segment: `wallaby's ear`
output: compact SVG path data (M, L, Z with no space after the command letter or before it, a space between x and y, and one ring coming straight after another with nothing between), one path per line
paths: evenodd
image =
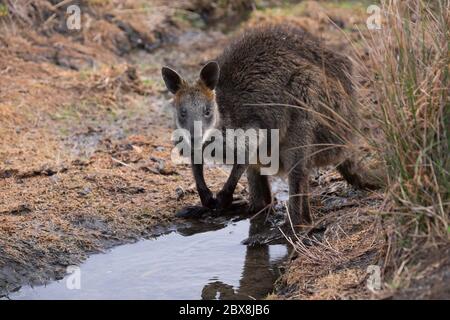
M163 67L161 71L162 72L162 76L167 88L171 93L175 94L181 87L183 83L183 79L181 77L177 72L172 69L167 67Z
M218 63L214 61L211 61L203 67L200 73L200 78L201 80L209 89L214 90L219 81L220 69Z

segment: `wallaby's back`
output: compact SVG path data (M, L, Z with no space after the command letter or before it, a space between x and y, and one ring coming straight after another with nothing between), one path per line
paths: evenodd
M350 122L354 121L351 100L353 92L351 78L351 63L347 58L333 52L325 47L312 36L301 29L290 25L273 25L247 31L229 45L218 59L221 71L218 85L216 89L216 97L224 127L229 128L239 127L244 128L252 127L272 129L280 129L280 148L284 148L314 144L340 144L347 138L345 130L337 135L331 132L330 123L326 124L318 114L322 114L336 120L336 114ZM316 160L317 164L327 164L330 157L336 156L340 151L323 152ZM318 151L318 148L311 148L309 153ZM286 105L298 106L292 108Z
M253 80L268 78L272 81L277 81L272 76L280 76L281 84L286 83L286 76L299 71L294 69L300 59L324 70L328 76L333 77L340 81L349 95L353 91L351 81L348 76L351 72L351 62L345 57L335 53L326 48L314 37L300 28L290 25L271 25L248 30L233 41L224 51L218 60L221 68L221 75L218 87L228 88L243 89Z

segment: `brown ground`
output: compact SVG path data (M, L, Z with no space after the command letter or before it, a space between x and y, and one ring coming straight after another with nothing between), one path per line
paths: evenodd
M100 251L114 245L163 232L175 222L174 213L185 205L198 203L189 167L172 164L170 158L171 112L159 72L161 65L171 65L192 78L202 64L218 54L230 35L222 32L226 14L221 11L210 12L202 1L174 1L169 5L163 1L146 1L147 7L142 6L143 1L121 1L122 6L98 3L86 7L90 24L83 27L81 33L58 32L58 16L49 22L38 15L30 22L16 18L17 28L12 28L9 19L0 34L0 164L0 295L25 283L39 283L62 276L67 265L79 263L91 253ZM287 267L287 273L278 281L273 298L332 299L391 297L392 292L374 293L367 289L367 266L374 265L384 266L384 258L387 248L381 217L373 213L383 207L382 193L368 193L351 189L334 171L320 171L313 180L313 205L317 231L307 239L294 239L297 254ZM349 32L352 39L358 41L358 31L353 25L364 23L364 10L308 2L287 11L272 9L254 11L246 24L289 20L324 38L327 43L340 51L349 50L348 42L334 24ZM227 176L220 168L208 169L207 180L216 191ZM205 20L185 9L196 10L218 24L213 31L204 31ZM333 23L325 17L330 14Z
M102 25L98 35L94 26L84 31L87 44L81 45L75 36L53 33L49 36L26 29L15 32L9 30L0 37L2 56L0 63L0 133L0 254L0 292L13 289L23 282L39 283L63 275L66 265L78 263L89 254L123 242L154 235L168 227L176 210L197 201L189 166L173 165L170 159L171 143L171 121L159 74L160 66L178 57L186 68L196 66L190 59L195 55L195 64L211 56L204 48L212 47L212 43L206 41L194 49L190 40L183 49L179 44L176 48L193 54L183 58L167 43L166 48L152 54L153 48L140 55L130 52L132 34L117 29L116 24L101 20L93 23ZM158 8L159 17L153 29L142 34L149 47L153 45L155 32L175 35L186 27L181 22L179 26L169 15L171 7ZM113 42L103 38L103 30L117 32ZM125 58L116 54L121 51L130 51ZM226 176L219 170L215 177ZM130 17L123 17L125 22L130 22ZM94 37L98 43L88 41Z

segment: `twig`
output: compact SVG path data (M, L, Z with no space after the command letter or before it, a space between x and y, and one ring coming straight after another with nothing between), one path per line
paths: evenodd
M113 157L110 158L113 160L113 161L118 163L124 166L131 168L132 170L136 170L136 168L131 165L121 161Z

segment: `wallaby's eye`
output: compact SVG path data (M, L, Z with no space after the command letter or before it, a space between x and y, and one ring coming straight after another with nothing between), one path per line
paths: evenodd
M182 107L179 112L179 116L182 118L185 118L187 114L187 110L186 109Z
M204 110L204 117L208 117L207 118L211 116L212 114L211 109L210 107L206 107Z

